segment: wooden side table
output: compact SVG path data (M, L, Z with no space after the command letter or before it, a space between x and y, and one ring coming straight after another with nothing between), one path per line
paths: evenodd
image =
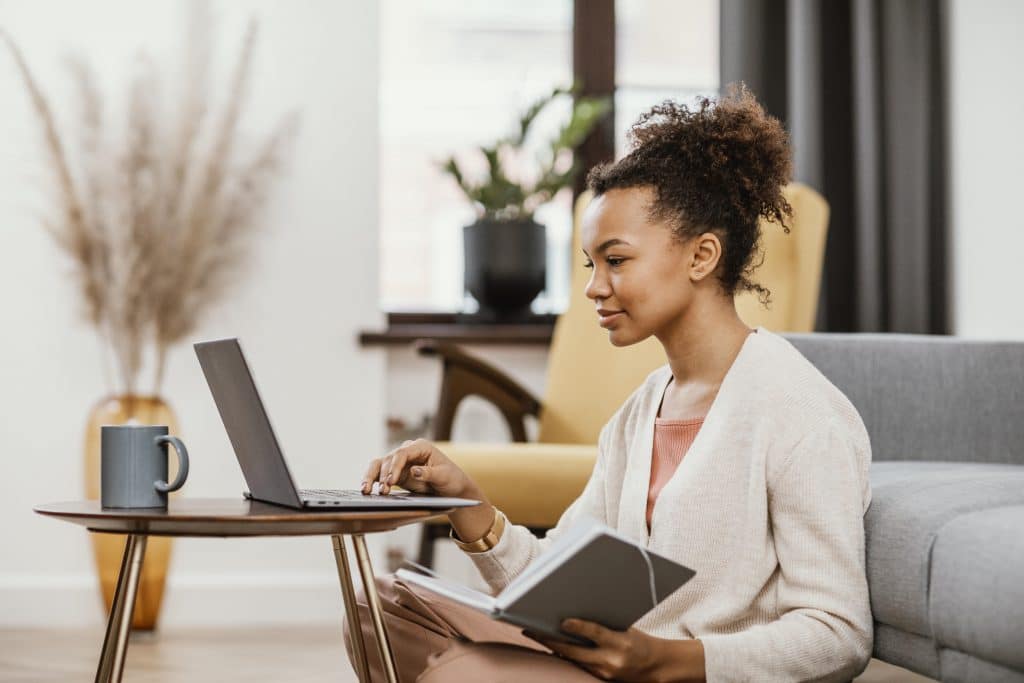
M84 526L94 532L125 534L127 541L95 679L104 682L121 680L132 616L148 536L217 537L330 535L347 615L358 676L365 683L369 683L369 668L348 560L343 539L347 534L351 538L375 633L383 668L389 683L398 683L397 673L364 535L389 530L451 511L434 509L412 509L348 512L300 511L241 499L172 499L167 510L136 509L102 510L98 501L80 501L48 504L35 507L34 512Z

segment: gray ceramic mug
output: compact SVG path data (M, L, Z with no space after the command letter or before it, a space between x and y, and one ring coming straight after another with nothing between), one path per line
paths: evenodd
M188 475L189 465L187 449L181 440L168 434L169 430L166 425L106 425L101 427L101 507L106 508L167 508L167 492L181 489ZM173 446L178 456L179 464L178 474L174 482L167 483L169 471L167 443Z

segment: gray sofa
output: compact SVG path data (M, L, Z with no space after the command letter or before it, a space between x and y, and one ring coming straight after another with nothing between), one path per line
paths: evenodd
M865 517L867 569L875 627L874 657L942 681L973 683L1024 681L1024 342L973 341L950 337L879 334L786 334L787 338L855 403L872 439L872 503Z

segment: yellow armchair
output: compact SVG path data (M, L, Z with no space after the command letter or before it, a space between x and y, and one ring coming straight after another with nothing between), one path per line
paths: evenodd
M584 268L579 224L591 196L583 194L576 203L572 252L573 266L569 308L556 321L549 356L546 395L543 403L505 373L453 345L428 341L417 342L419 353L440 356L443 366L441 394L434 422L434 438L440 448L481 485L493 504L504 512L512 522L525 525L539 535L554 526L564 509L579 495L592 471L600 429L652 370L665 363L663 350L655 338L623 349L610 345L606 332L597 325L594 306L583 294L590 272ZM771 309L765 309L751 292L737 296L736 305L741 318L751 327L761 325L774 331L813 331L829 213L827 202L815 191L801 184L790 184L784 191L793 208L792 231L787 236L778 225L763 225L764 261L756 272L755 279L772 291ZM477 395L496 405L509 426L512 443L466 443L449 441L455 412L463 397ZM446 522L424 524L418 562L431 566L434 540L447 534ZM539 418L538 442L526 443L525 417Z

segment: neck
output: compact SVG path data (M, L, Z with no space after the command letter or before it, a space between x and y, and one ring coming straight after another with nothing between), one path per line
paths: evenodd
M673 376L673 381L678 384L718 385L722 381L752 330L739 318L732 298L716 297L704 302L697 301L665 331L656 335L664 348Z

